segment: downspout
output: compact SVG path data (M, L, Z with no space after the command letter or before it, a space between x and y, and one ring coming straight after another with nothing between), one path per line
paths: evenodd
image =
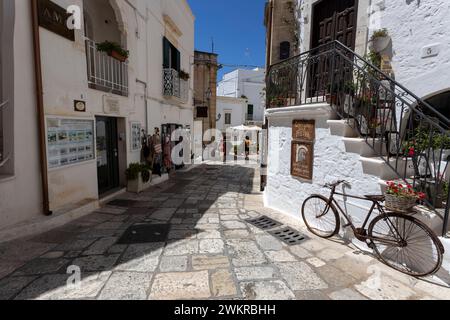
M50 216L54 213L50 209L48 187L48 173L47 164L46 145L45 122L43 94L42 68L41 59L39 27L38 16L38 0L31 0L32 22L33 46L34 53L35 75L37 110L38 118L39 140L40 163L42 188L43 212L45 216Z

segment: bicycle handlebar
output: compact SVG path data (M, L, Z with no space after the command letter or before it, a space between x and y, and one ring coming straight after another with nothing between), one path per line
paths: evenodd
M342 184L347 184L349 183L345 180L340 180L334 183L329 183L324 185L325 188L329 188L331 189L336 187Z

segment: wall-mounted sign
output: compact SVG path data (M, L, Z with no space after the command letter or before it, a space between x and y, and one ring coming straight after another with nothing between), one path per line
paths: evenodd
M47 141L48 163L49 168L55 168L91 160L95 159L94 148L94 121L90 120L67 119L47 118Z
M137 151L141 150L141 124L138 122L132 122L131 125L131 150L133 151Z
M74 108L75 112L86 112L86 103L83 101L75 100L74 103Z
M293 129L292 127L293 133L293 140L301 140L313 142L315 139L315 121L313 120L294 120L293 123Z
M291 175L297 177L307 180L313 180L313 173L314 151L314 143L310 142L292 141Z
M53 32L69 40L74 41L75 39L75 32L67 27L67 22L71 15L63 8L53 2L49 0L38 0L38 15L39 25L44 28Z
M306 180L313 180L314 152L315 128L315 120L294 120L292 129L293 133L291 156L291 175Z
M120 107L119 100L113 97L107 96L105 95L103 98L103 107L104 113L109 114L120 114Z

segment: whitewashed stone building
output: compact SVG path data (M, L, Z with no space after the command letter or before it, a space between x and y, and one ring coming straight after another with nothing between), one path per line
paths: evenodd
M126 187L125 171L130 163L141 161L141 133L153 134L155 128L159 128L163 135L181 127L190 130L193 126L193 95L194 17L186 0L57 0L15 1L5 0L0 3L1 46L0 169L0 241L48 229L63 224L96 208L105 196ZM121 56L129 54L128 58L110 56L105 51L106 41L113 42L123 49ZM68 7L73 15L65 14Z
M442 0L380 1L358 0L335 1L331 0L269 0L266 7L268 83L266 116L268 121L267 174L265 189L265 205L301 219L302 202L313 193L329 194L323 184L339 180L347 180L352 187L345 192L359 195L382 194L385 190L387 181L401 178L410 179L415 170L411 162L392 150L396 140L407 139L402 135L412 114L416 112L419 120L435 119L436 126L443 127L450 116L450 73L446 71L450 66L450 2ZM349 103L350 92L355 93L359 88L332 87L350 74L362 91L363 75L371 77L375 73L387 90L396 98L388 98L377 92L376 103L390 104L395 116L390 115L391 126L396 128L387 130L387 124L378 124L371 135L360 130L364 127L366 132L370 126L355 118ZM300 178L293 173L292 149L296 143L293 130L294 121L315 121L314 138L311 142L313 155L311 168L312 178ZM440 235L449 231L443 227L446 208L444 200L444 206L432 205L430 210L418 209L420 218ZM364 214L370 204L352 199L339 199L357 224L363 222ZM443 168L448 168L448 160L443 157L432 164L436 172L437 163L441 163L441 171L434 173L445 181L450 178ZM374 34L382 34L386 42L377 49ZM377 63L381 73L366 62ZM342 234L353 239L353 235L342 229ZM450 270L449 260L443 264L446 270ZM450 242L442 237L446 247L450 248ZM342 42L347 48L338 45L334 41ZM443 114L442 119L432 108ZM379 127L383 128L383 135L379 134ZM301 56L293 57L297 50ZM333 73L325 70L339 70Z

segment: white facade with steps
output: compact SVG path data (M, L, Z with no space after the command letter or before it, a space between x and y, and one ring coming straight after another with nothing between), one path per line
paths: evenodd
M305 199L313 194L329 195L329 190L323 187L325 183L333 182L339 180L347 180L351 187L345 187L344 193L362 196L384 194L388 181L397 177L395 173L383 159L367 143L365 139L360 136L346 120L335 120L336 116L328 103L319 103L317 104L271 109L266 112L269 122L267 184L264 195L265 205L301 220L301 208ZM314 149L314 177L312 181L303 181L292 176L290 171L291 159L292 125L294 120L316 120L316 137ZM348 212L356 225L362 224L372 203L348 198L337 198L342 208ZM442 220L437 213L418 205L415 209L415 217L422 221L439 235L442 231ZM365 251L372 251L366 245L355 238L351 229L342 228L340 235ZM444 270L450 270L450 253L447 249L443 265ZM445 247L450 249L450 240L441 238Z

